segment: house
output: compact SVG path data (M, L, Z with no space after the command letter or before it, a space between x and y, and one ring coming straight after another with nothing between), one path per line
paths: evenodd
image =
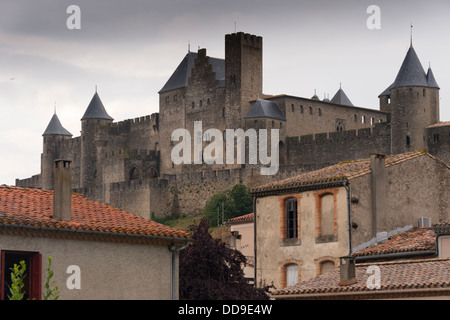
M450 215L450 167L446 164L428 153L419 151L389 156L373 154L368 159L344 162L322 169L306 173L284 180L267 184L252 190L255 200L255 282L273 283L277 289L283 289L338 268L341 257L351 255L358 246L381 239L391 232L408 225L415 225L419 219L425 217L436 223L447 221Z
M450 229L447 223L429 228L413 228L395 235L380 244L367 247L355 253L350 257L343 257L341 267L337 269L290 287L273 292L273 297L280 300L305 299L337 299L341 300L350 299L441 299L450 300L450 263L449 244L441 239L448 239Z
M246 264L244 267L244 273L245 277L253 280L254 276L254 213L244 215L227 220L230 227L231 236L230 237L230 247L239 251L246 257Z
M113 207L93 201L71 191L70 181L71 173L70 161L59 160L55 162L55 191L4 186L0 186L0 205L1 299L7 299L9 294L10 268L22 260L26 262L27 274L25 279L26 299L41 299L47 275L47 258L52 256L53 283L60 288L60 299L69 300L114 299L176 299L178 295L178 251L187 245L190 240L186 232L168 227Z

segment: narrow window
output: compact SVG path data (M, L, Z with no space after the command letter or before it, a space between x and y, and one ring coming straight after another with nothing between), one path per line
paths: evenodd
M300 107L300 111L303 115L304 111L304 108L302 104Z
M365 124L366 122L366 116L362 116L362 123Z
M322 116L322 111L320 107L318 110L319 117L320 116Z
M295 107L293 103L291 106L292 112L295 112Z
M310 115L313 115L313 109L314 108L310 107L309 108Z
M355 124L358 120L358 117L355 113L354 118L354 119Z
M408 148L411 144L411 140L409 136L406 136L406 146L408 146Z
M286 200L286 239L294 239L298 238L298 226L297 219L298 221L297 212L297 199L290 199Z

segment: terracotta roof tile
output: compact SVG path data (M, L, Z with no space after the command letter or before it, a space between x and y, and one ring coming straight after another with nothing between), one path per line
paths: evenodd
M72 218L70 222L60 221L52 218L53 210L53 191L5 186L0 186L0 225L21 225L54 228L64 230L86 230L124 234L161 237L186 239L190 237L187 232L169 227L110 206L102 203L96 202L74 193L72 195Z
M228 222L231 223L236 223L252 221L254 220L254 214L252 213L245 215L229 219Z
M370 159L363 159L352 161L344 162L314 171L305 173L280 181L269 183L253 189L251 193L263 192L280 188L284 188L295 187L319 183L332 183L341 180L349 180L371 173L370 164ZM432 156L425 152L420 151L413 152L395 155L392 158L388 156L386 159L386 166L396 165L408 160L423 156Z
M446 122L440 122L429 126L426 128L434 128L439 127L450 126L450 121Z
M371 246L361 250L353 254L354 257L376 255L406 252L436 250L436 233L432 229L424 228L414 228L404 232L403 232L393 236L385 242L380 244Z
M433 259L429 260L415 260L388 262L373 264L366 264L356 265L356 274L357 282L349 286L339 286L340 274L338 269L299 283L291 287L273 292L273 296L288 295L301 295L335 293L375 292L367 287L367 280L373 273L367 273L368 267L374 265L380 267L381 281L381 290L374 290L378 292L384 291L389 292L390 290L405 289L442 288L450 288L450 259Z

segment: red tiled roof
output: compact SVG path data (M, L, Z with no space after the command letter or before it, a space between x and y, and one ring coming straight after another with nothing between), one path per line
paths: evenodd
M79 230L105 232L124 235L137 235L166 238L176 238L185 239L189 238L188 233L184 231L175 229L98 202L93 201L75 193L72 194L72 216L71 221L67 222L57 220L52 218L53 212L53 191L5 186L0 186L0 225L9 225L43 227L54 228L62 231Z
M450 126L450 121L446 122L440 122L429 126L426 128L434 128L439 127Z
M254 215L255 214L251 213L249 214L248 214L241 216L229 219L228 222L231 223L236 223L252 221L254 220Z
M432 251L436 250L436 233L432 229L422 228L414 228L393 236L388 240L386 242L368 247L353 254L353 256L366 256L396 253L407 252L426 251L430 250Z
M273 292L274 298L283 295L300 295L306 298L310 295L315 294L342 294L371 293L388 293L394 290L419 289L440 289L445 288L450 289L450 259L433 259L431 260L414 260L387 262L374 264L366 264L356 265L356 275L357 281L355 284L347 286L340 286L340 271L337 269L316 277L312 279L301 282L294 286ZM373 265L380 267L381 285L380 290L370 290L367 285L368 279L373 273L367 273L368 267Z
M331 184L341 180L350 180L370 173L370 159L362 159L364 160L359 160L344 162L314 171L305 173L280 181L269 183L253 189L251 193L261 193L273 190L287 188L292 188L321 183L329 183ZM386 167L398 165L403 162L423 156L427 156L435 160L439 161L447 167L450 168L449 166L424 151L415 151L413 152L395 155L391 158L390 156L386 157Z

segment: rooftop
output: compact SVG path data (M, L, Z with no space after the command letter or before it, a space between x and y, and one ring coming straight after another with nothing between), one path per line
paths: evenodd
M228 222L233 224L234 223L240 223L254 221L254 213L249 213L251 214L248 214L241 216L229 219Z
M95 92L95 93L89 104L87 109L81 120L90 119L98 119L113 120L113 118L109 116L97 92Z
M68 222L62 221L52 218L53 212L53 191L45 190L4 186L0 186L0 227L16 226L36 228L49 228L56 231L91 231L116 235L134 235L163 238L173 238L186 239L190 236L184 231L175 229L149 220L110 206L97 202L91 200L75 193L72 194L72 219Z
M354 296L360 294L378 295L383 294L393 294L406 295L412 292L438 290L447 289L450 293L450 259L432 259L428 260L412 260L385 262L373 264L356 264L356 275L357 281L355 284L347 286L340 286L340 273L339 268L309 280L301 282L291 287L273 292L274 298L290 298L294 295L298 298L308 298L314 295L317 297L329 298L337 294L339 298L343 298L343 295L350 295ZM376 266L380 268L381 280L381 288L378 290L370 290L367 285L369 277L374 273L368 271L369 266Z
M72 136L72 134L62 126L60 121L58 117L55 113L51 119L44 133L43 132L43 136L48 135L59 135Z
M244 117L245 119L262 118L267 118L285 121L287 120L286 118L279 108L277 103L273 101L270 101L262 99L258 99L252 106L248 113Z
M158 93L162 93L173 90L186 87L188 84L188 80L191 75L191 71L195 64L195 60L199 53L192 52L188 52L171 76L164 86ZM216 78L219 82L219 86L225 86L224 78L225 80L225 60L216 58L209 57L209 62L212 66L212 68L216 75Z
M301 174L281 181L273 182L257 187L252 190L252 193L257 193L274 192L278 190L294 189L300 187L304 187L312 185L323 184L333 185L334 184L341 183L345 180L350 180L370 173L370 159L364 159L352 161L344 162L314 171ZM416 151L408 153L400 154L389 157L386 158L386 167L397 165L403 162L420 157L429 157L438 161L435 157L423 151ZM443 164L449 168L449 165Z

